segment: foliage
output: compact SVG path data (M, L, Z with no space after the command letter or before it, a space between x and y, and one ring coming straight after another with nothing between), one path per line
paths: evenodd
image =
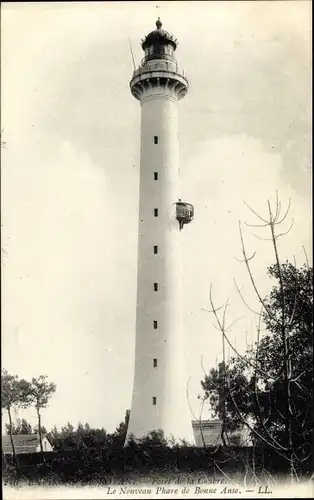
M31 424L30 424L23 418L22 420L18 419L16 425L12 423L12 434L15 435L23 434L24 435L28 435L32 434L36 432L35 429L33 430ZM9 424L5 424L6 432L8 434L10 434L10 428Z
M143 447L147 447L150 448L155 447L167 447L168 445L167 439L165 438L163 430L159 429L159 430L152 431L147 434L147 436L142 437L144 438L139 439L139 445Z
M30 383L23 379L19 380L17 375L10 375L7 371L3 369L1 376L1 407L4 409L9 411L14 408L25 408L30 405Z
M248 395L250 387L250 382L246 376L240 359L234 359L233 362L226 366L223 362L219 363L218 368L212 368L207 376L205 375L204 380L200 382L205 393L205 397L210 403L216 414L221 421L222 421L225 414L225 431L233 431L240 428L241 422L235 410L230 394L226 386L225 377L228 376L230 381L230 389L234 397L237 401L241 401L241 410L246 417L249 414Z
M106 430L104 428L100 429L91 429L87 422L84 427L81 422L78 424L76 430L71 423L69 423L61 428L59 433L55 427L50 434L57 450L83 450L97 448L107 445L108 437Z
M255 474L262 478L265 466L270 473L286 472L288 464L275 454L260 448L253 453L251 448L233 448L232 454L228 448L221 447L209 448L201 448L178 443L172 446L167 442L162 431L154 431L138 440L130 439L127 445L123 447L120 435L120 441L115 439L116 432L109 434L103 429L93 429L87 424L80 423L75 427L70 422L59 430L55 426L48 435L52 438L56 451L39 454L22 455L20 466L20 475L17 481L23 481L23 484L99 484L128 484L137 483L144 474L148 477L159 478L163 475L176 481L180 475L183 482L187 476L205 474L215 475L228 474L230 478L235 473L244 475L245 470L244 465L248 461L254 465ZM16 476L10 467L10 463L4 463L4 484L16 484ZM121 429L122 422L117 429Z
M79 422L76 429L69 421L59 432L55 426L49 434L52 439L57 450L72 450L88 452L98 451L102 448L118 449L124 446L130 412L126 410L124 421L122 421L116 429L114 433L110 434L104 428L98 429L92 429L88 423L83 424Z
M30 390L31 398L35 405L36 409L46 408L49 400L52 395L56 390L56 385L52 382L48 383L46 375L40 375L37 379L33 377L31 381L31 386Z
M158 481L162 478L169 480L186 482L187 477L199 480L200 476L222 478L226 474L235 480L245 475L244 462L250 460L251 465L254 459L255 476L265 482L265 467L273 476L287 471L287 462L279 458L275 452L259 448L255 450L254 457L252 448L237 448L232 455L229 449L220 447L211 448L187 447L183 446L169 447L160 446L147 448L144 444L136 443L134 445L112 449L104 448L96 453L87 453L83 451L71 450L66 450L55 453L45 453L46 463L40 463L40 455L34 454L23 457L20 480L25 484L87 484L108 485L119 484L130 485L141 482L144 475L147 479L152 478ZM15 478L10 468L5 465L4 476L4 484L12 484Z

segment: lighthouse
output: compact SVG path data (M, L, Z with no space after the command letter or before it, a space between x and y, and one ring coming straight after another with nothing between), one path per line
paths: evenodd
M194 216L194 206L180 199L179 170L178 103L187 94L188 80L179 69L174 53L177 47L177 40L162 28L162 23L158 17L155 29L142 40L144 56L138 69L134 71L130 84L131 93L141 104L141 141L139 207L137 287L136 333L134 382L129 424L126 439L126 444L131 436L138 439L155 430L162 430L166 438L194 442L191 417L186 391L188 378L185 369L182 291L182 232Z

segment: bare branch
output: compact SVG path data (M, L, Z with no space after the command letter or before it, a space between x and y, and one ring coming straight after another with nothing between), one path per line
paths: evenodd
M281 233L277 235L276 234L276 239L278 239L280 237L288 234L294 225L294 219L293 219L291 224L287 231Z
M228 298L226 303L224 309L223 315L222 328L225 329L225 324L226 312L229 305L229 301L230 299Z
M264 223L267 225L269 225L269 221L268 221L264 219L253 209L244 201L245 202L243 202L250 211L259 219Z
M204 399L203 397L200 409L199 418L200 429L202 442L203 443L203 447L206 447L206 444L203 431L202 418L203 409L204 403Z
M244 224L248 227L253 227L257 228L268 227L269 225L269 223L261 224L250 224L245 221L244 220Z
M202 311L211 313L215 312L213 310L209 310L204 308L201 308ZM217 311L221 310L224 306L223 305L219 307L215 310Z
M296 379L294 382L300 390L302 392L305 394L307 394L307 392L302 387Z
M268 415L266 422L263 421L262 415L262 411L258 395L257 380L257 371L256 368L253 376L254 380L254 392L253 392L258 411L257 413L257 417L261 426L263 430L270 439L278 446L280 446L280 445L276 439L270 434L266 426L265 425L269 419L270 418L271 410L271 405L269 405L270 407ZM259 323L257 333L256 349L255 360L255 366L257 366L258 360L258 354L260 334L260 320ZM261 321L261 316L259 318Z
M188 388L191 377L190 376L187 382L186 389L186 395L190 411L195 421L196 419L197 421L197 418L194 413L190 402L188 390L189 390Z
M301 463L306 461L311 457L312 453L311 451L307 456L300 460L301 462ZM313 478L314 472L313 472L311 477L311 481Z
M228 344L238 357L248 365L259 371L260 373L266 377L270 378L274 378L268 373L255 366L249 359L243 357L230 341L226 334L225 329L218 316L216 312L214 307L213 302L211 291L210 292L210 302L218 325L218 329L216 326L215 328L219 330L222 334L224 339L226 340Z
M281 203L278 198L278 190L276 190L276 211L275 215L274 220L277 220L279 218L281 209Z
M241 243L243 256L244 256L244 260L250 279L251 283L256 294L258 299L263 306L266 312L269 316L271 318L278 324L279 324L278 320L271 314L270 309L262 298L261 295L258 290L247 258L244 242L241 226L241 223L239 223L239 227Z
M282 414L278 408L279 407L275 407L276 411L283 420L285 420L285 418L283 414Z
M303 244L302 247L305 257L306 262L307 270L309 270L309 263L306 250Z
M264 238L259 236L254 233L253 232L254 237L255 237L260 240L263 241L272 241L272 238Z
M221 332L221 328L216 326L213 322L211 322L212 326L218 331Z
M303 375L307 372L307 369L306 369L302 371L299 375L295 377L290 379L290 382L295 382Z
M236 289L242 301L247 308L256 315L258 315L261 313L258 313L249 306L245 300L241 291L235 279L233 279Z
M286 300L284 282L281 265L278 252L274 224L271 224L270 227L273 240L273 246L279 278L281 305L281 326L280 324L282 343L283 341L283 363L284 385L286 405L285 412L286 412L285 425L288 443L290 471L290 477L291 483L293 483L294 473L293 447L292 432L292 425L293 411L291 403L291 392L290 388L291 372L291 365L290 342L286 329L285 312L286 314ZM272 220L272 214L270 204L268 201L270 220ZM284 220L290 207L290 199L289 202L289 206L282 220L278 224Z
M284 215L280 221L276 220L275 223L277 225L281 224L286 218L289 212L291 203L291 199L289 198L288 206Z
M268 478L270 478L274 485L278 484L276 482L276 481L272 475L267 470L263 468L263 471L267 474Z
M220 472L224 476L226 477L229 483L232 483L236 485L237 486L239 485L233 481L222 469L218 466L216 461L214 461L214 463L217 468Z
M226 387L226 364L225 347L225 343L224 330L226 313L229 301L229 298L226 303L224 308L222 326L221 330L222 336L221 338L222 342L223 364L224 375L223 396L223 414L221 432L220 434L223 445L226 447L225 433L226 419L226 393L225 395ZM210 299L211 297L211 292L210 294Z
M235 323L243 318L243 316L240 317L235 319L229 326L225 328L225 331L229 331L231 328Z
M268 397L269 407L268 414L265 420L264 421L264 425L265 425L269 422L272 410L271 401L271 397L270 393L268 393Z
M271 442L270 442L250 425L247 420L243 417L233 396L230 386L228 376L227 378L227 382L228 392L229 394L237 414L242 423L247 426L250 431L257 437L263 441L264 443L273 448L277 450L278 454L280 450L287 451L287 448L286 448L281 445L278 446ZM286 456L282 454L285 458L286 458Z
M298 275L296 271L295 273L295 292L293 309L290 317L288 323L289 327L292 324L295 314L297 302L298 294L297 295L298 279ZM296 260L294 255L293 257L294 264L295 270L296 268Z
M239 259L235 257L235 261L236 260L241 263L247 262L251 260L255 257L256 253L255 250L252 255L250 256L252 257L245 257L245 259L241 260L243 259Z
M203 355L201 355L201 367L205 376L207 376L207 373L203 365Z

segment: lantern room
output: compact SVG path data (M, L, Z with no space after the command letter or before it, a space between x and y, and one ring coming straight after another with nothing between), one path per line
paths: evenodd
M176 219L177 219L179 223L180 231L181 231L184 225L189 223L193 220L194 216L194 207L192 204L179 200L176 204Z
M145 56L142 63L152 60L156 59L160 59L169 60L173 62L177 62L173 54L177 46L177 42L175 38L166 31L162 29L162 24L159 17L155 25L157 29L149 33L142 42L142 48L145 52Z

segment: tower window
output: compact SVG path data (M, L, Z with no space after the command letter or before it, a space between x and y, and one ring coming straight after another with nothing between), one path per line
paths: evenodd
M157 398L155 397L152 398L153 402L153 405L156 405L157 403Z
M158 291L158 283L154 283L154 291Z
M153 366L154 368L157 367L157 359L155 359L157 358L153 359Z
M154 172L154 180L158 180L158 172Z
M154 136L154 144L158 144L158 136Z
M156 329L158 328L158 324L157 320L154 320L153 323L153 328Z
M154 245L154 254L157 254L158 252L158 246L156 245Z
M154 216L157 217L158 217L158 208L155 208L154 211Z

